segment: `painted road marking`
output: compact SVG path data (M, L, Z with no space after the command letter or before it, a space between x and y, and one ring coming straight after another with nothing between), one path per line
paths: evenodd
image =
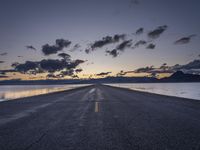
M95 112L98 113L99 111L99 102L95 102Z
M95 90L95 88L91 89L89 92L90 94L94 92Z

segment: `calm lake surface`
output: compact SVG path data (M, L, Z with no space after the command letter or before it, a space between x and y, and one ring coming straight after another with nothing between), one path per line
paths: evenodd
M88 86L89 84L72 84L68 85L12 85L10 86L6 85L0 86L0 101L9 100L25 97L28 97L38 95L50 93L61 91L67 90L79 87Z
M136 83L132 83L130 84L106 84L109 85L119 87L128 88L134 90L142 91L146 92L155 93L163 95L175 96L180 97L188 98L193 99L200 100L200 83L140 83L134 84Z

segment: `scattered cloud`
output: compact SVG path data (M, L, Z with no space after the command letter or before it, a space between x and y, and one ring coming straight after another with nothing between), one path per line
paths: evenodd
M124 51L126 47L127 48L131 47L132 43L132 40L127 40L125 41L124 41L116 47L117 50Z
M130 4L135 5L141 4L140 3L140 1L138 0L130 0Z
M7 52L3 52L5 53L0 53L0 56L4 56L8 54Z
M152 43L151 43L145 48L150 49L155 49L156 45Z
M92 44L91 45L91 49L93 50L97 48L100 48L108 44L110 44L118 42L121 40L124 40L126 35L124 34L117 34L113 36L108 36L104 37L100 40L96 41Z
M115 49L111 50L112 51L107 50L106 53L107 53L113 57L117 57L119 54L119 52Z
M147 42L143 40L140 40L134 44L134 48L138 47L142 45L146 45L147 43Z
M192 38L196 36L197 35L189 35L191 36L183 37L174 42L174 44L186 44L190 42Z
M12 67L14 67L15 71L26 74L32 74L43 73L47 72L50 73L54 73L60 71L67 71L71 70L76 69L76 67L85 62L84 60L76 59L77 60L56 59L42 59L44 60L33 62L35 61L26 61L25 63L19 64L21 63L16 63L12 64Z
M135 70L134 69L134 73L150 73L148 74L157 73L155 74L160 73L173 73L177 71L182 71L186 73L196 74L200 74L200 60L195 60L193 61L192 61L184 65L180 65L178 64L171 66L169 66L165 63L161 65L161 66L157 68L153 66L150 66L139 68Z
M58 54L58 56L64 59L69 61L70 59L71 61L71 56L69 54L65 53L62 53Z
M137 35L139 35L143 33L144 32L144 28L140 27L142 28L137 29L135 33Z
M4 75L0 75L0 78L8 78L9 76Z
M82 72L84 70L80 69L76 69L75 72L78 73Z
M26 48L32 50L36 51L37 50L34 46L30 45L26 46Z
M71 43L71 41L62 39L56 39L55 43L57 44L53 45L46 44L42 46L42 51L44 55L48 55L55 54L64 49L65 48L67 48Z
M77 44L76 43L70 51L74 51L78 50L81 46L82 45Z
M105 76L111 74L113 72L102 72L98 74L95 75L98 76Z
M154 39L155 39L159 37L160 37L161 34L166 30L167 30L168 26L166 25L162 25L164 26L160 26L153 30L148 33L148 37Z
M156 68L153 67L155 66L149 66L145 67L139 68L134 71L136 73L149 73Z

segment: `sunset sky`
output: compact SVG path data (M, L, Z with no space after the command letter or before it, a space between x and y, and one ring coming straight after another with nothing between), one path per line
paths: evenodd
M1 0L0 9L0 71L0 80L21 78L22 79L46 79L46 76L56 79L77 77L81 78L113 76L119 75L124 76L144 76L149 75L158 77L168 75L178 70L183 70L190 73L200 73L200 1L198 0ZM69 56L58 56L60 53L69 54ZM27 65L26 61L32 61L31 67ZM57 65L62 65L58 68L55 67L51 68L52 64Z

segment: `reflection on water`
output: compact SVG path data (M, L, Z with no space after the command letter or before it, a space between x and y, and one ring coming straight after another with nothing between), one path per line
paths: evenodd
M55 92L67 90L75 88L90 85L88 84L82 84L78 85L78 84L76 85L22 85L16 86L18 85L10 86L0 86L0 101L15 99L24 97L28 97L38 95L50 93Z
M131 83L129 84L107 84L109 85L118 87L122 87L131 89L141 91L147 92L160 94L165 95L181 97L187 98L200 100L200 83L141 83L133 84L135 83Z

